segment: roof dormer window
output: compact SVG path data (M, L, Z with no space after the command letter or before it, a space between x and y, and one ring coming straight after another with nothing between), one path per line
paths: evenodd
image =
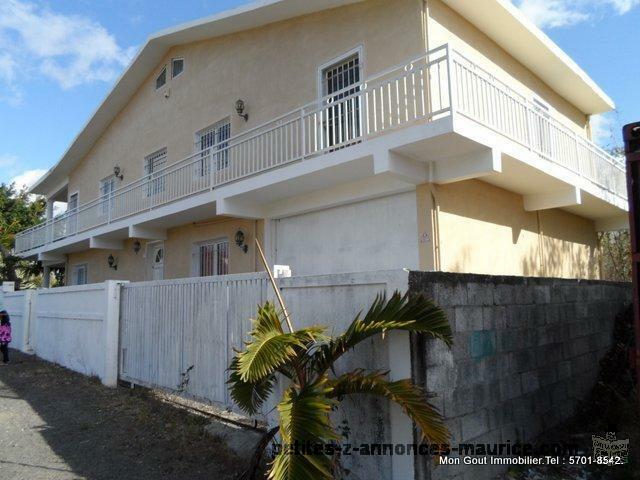
M165 85L167 80L167 70L166 66L165 66L157 77L156 80L156 89L159 89Z
M184 59L182 58L176 58L172 59L172 78L174 78L181 74L184 70Z

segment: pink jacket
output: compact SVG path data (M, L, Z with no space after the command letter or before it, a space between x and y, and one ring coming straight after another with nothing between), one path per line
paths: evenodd
M11 334L11 326L9 325L0 325L0 343L4 343L6 344L10 343L12 339Z

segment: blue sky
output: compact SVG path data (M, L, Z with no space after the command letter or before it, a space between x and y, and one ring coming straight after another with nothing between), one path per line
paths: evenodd
M13 0L0 0L0 148L0 182L16 181L19 185L31 183L57 161L111 87L134 53L151 33L182 22L210 15L247 2L241 0ZM617 111L597 120L599 142L606 147L619 143L619 130L623 124L640 119L640 92L637 48L640 38L640 0L513 0L519 7L589 73L617 103Z

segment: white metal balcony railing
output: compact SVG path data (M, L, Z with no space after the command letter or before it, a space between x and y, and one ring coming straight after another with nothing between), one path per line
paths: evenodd
M103 196L16 235L15 250L20 253L132 216L248 176L355 144L397 128L458 113L471 119L518 143L543 158L582 176L621 198L627 198L624 166L602 149L570 129L460 54L444 45L407 63L380 73L359 84L318 100L260 126L230 138L220 145L205 149Z

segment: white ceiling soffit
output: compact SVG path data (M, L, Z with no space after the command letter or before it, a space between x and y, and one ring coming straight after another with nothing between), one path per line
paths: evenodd
M74 140L57 164L53 167L29 190L33 193L47 195L60 184L65 182L74 166L86 155L103 132L127 103L139 87L170 48L174 46L229 34L312 13L359 2L363 0L260 0L218 14L174 27L151 35L142 48Z
M544 33L537 27L516 7L508 0L443 0L443 2L460 14L482 31L516 59L532 71L558 93L576 106L586 114L597 114L612 110L616 106L609 96L563 51Z

